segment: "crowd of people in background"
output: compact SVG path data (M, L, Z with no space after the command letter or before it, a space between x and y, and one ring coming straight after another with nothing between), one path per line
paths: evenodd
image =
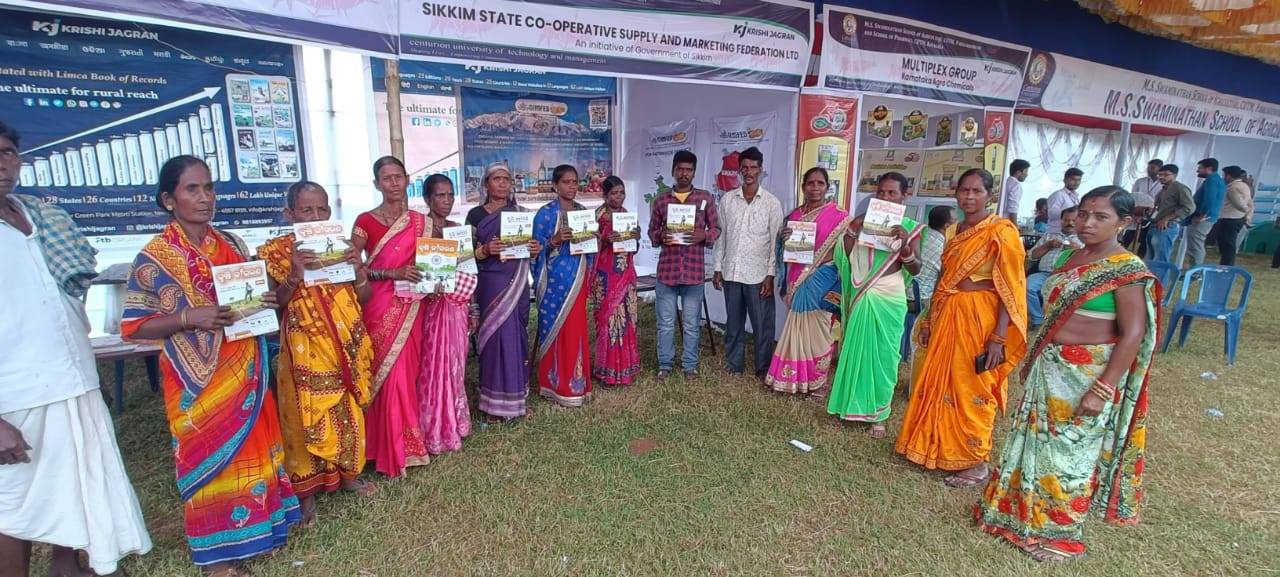
M914 464L944 473L948 486L983 489L974 513L978 525L1042 561L1063 561L1084 554L1082 524L1092 510L1117 525L1136 523L1142 503L1147 389L1158 314L1156 281L1134 250L1146 245L1149 259L1170 260L1173 243L1184 228L1193 262L1203 262L1205 241L1214 229L1224 265L1234 263L1236 239L1252 217L1251 191L1244 171L1206 158L1197 167L1204 180L1194 194L1175 180L1179 167L1153 160L1132 193L1110 185L1080 195L1081 170L1066 170L1062 188L1036 204L1033 269L1014 219L1030 163L1011 163L1001 213L995 178L979 167L959 175L954 196L958 211L934 206L923 224L907 217L892 228L889 248L858 243L867 205L846 211L830 196L827 170L810 167L799 184L803 202L785 217L778 197L760 185L766 159L754 147L740 153L741 187L719 197L693 186L699 161L690 150L673 155L674 188L652 201L647 237L660 250L656 278L657 381L666 382L678 367L687 386L700 380L700 320L708 280L725 298L725 372L752 376L765 390L794 395L825 394L827 414L864 425L871 438L885 438L909 309L920 316L910 334L910 394L892 449ZM124 338L162 344L162 389L191 559L212 576L246 575L242 561L283 547L291 528L316 523L318 496L333 491L377 492L364 467L392 479L442 453L459 450L473 429L465 363L471 351L479 357L475 407L494 425L525 417L530 386L556 406L586 407L597 386L630 386L641 372L637 280L632 253L612 249L630 237L613 229L611 215L625 212L626 186L617 176L604 180L604 203L596 210L598 253L574 254L567 213L581 210L578 170L563 164L552 171L557 198L536 210L526 258L507 258L501 225L505 213L520 212L508 166L494 163L483 172L484 201L460 223L450 221L455 195L450 179L434 174L424 185L427 214L409 209L406 166L393 156L377 159L371 173L382 203L357 217L344 258L355 268L355 282L309 286L302 277L319 259L286 233L251 253L236 235L215 228L216 193L209 167L199 158L181 155L163 164L155 199L171 221L134 259L121 328ZM0 559L28 559L31 540L58 545L52 560L68 574L80 574L75 550L85 550L92 572L111 573L120 559L151 546L101 398L81 300L94 273L94 252L64 211L15 192L19 134L0 124L0 255L23 270L3 286L6 321L30 329L11 335L0 373L21 386L0 396ZM226 340L222 332L237 316L213 294L212 266L264 260L272 283L262 305L280 311L279 355L262 339ZM459 226L471 227L476 274L459 269L454 291L406 295L395 284L422 280L414 259L417 241ZM321 185L303 181L288 189L283 214L294 224L330 219L330 199ZM790 221L815 224L813 263L784 262ZM878 177L874 199L904 205L911 193L908 177L892 171ZM666 214L678 205L693 207L692 230L671 231ZM1008 409L1013 417L1003 451L992 447L997 416ZM1025 396L1010 404L1008 380L1019 368ZM788 315L774 343L775 290ZM532 343L527 329L533 307L537 312ZM677 368L677 326L684 348ZM750 356L745 325L755 334ZM907 298L916 280L920 299Z

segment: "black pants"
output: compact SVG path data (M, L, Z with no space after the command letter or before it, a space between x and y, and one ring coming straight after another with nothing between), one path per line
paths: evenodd
M745 356L745 322L749 317L755 339L754 372L759 377L767 374L775 347L775 304L773 296L766 298L760 296L762 284L747 284L725 281L723 285L727 318L725 331L726 367L730 372L739 373L744 372Z
M1224 218L1217 221L1216 234L1217 247L1220 253L1220 264L1226 266L1234 266L1238 245L1237 241L1244 224L1244 218Z

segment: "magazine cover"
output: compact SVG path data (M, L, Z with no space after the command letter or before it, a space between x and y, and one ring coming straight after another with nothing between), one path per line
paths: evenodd
M443 238L458 241L459 245L457 259L457 270L463 272L474 275L478 274L477 264L474 257L474 244L471 225L461 225L453 227L447 227L442 230Z
M229 306L237 315L237 321L224 329L226 340L234 341L279 331L276 311L262 306L262 297L269 289L266 265L265 261L251 261L249 262L211 267L218 305Z
M595 210L586 209L566 212L566 222L573 235L570 242L570 255L576 255L591 254L599 252L597 233L599 227L595 217Z
M615 212L611 214L613 230L622 237L621 241L614 243L614 252L638 252L639 228L638 216L636 213L624 212Z
M350 247L344 236L343 223L331 221L296 223L293 228L295 237L299 244L298 249L313 251L319 259L322 268L304 271L304 285L309 286L355 282L355 267L345 260L345 251Z
M451 293L455 291L458 254L458 241L447 239L417 238L415 265L423 277L418 283L396 281L396 295L411 296L422 294Z
M532 240L534 213L530 212L509 212L502 212L501 219L500 240L508 246L500 252L500 256L503 260L518 259L530 259L528 243Z
M783 262L803 264L812 264L814 260L814 255L816 248L816 240L817 222L788 221L786 227L791 230L790 236L784 244Z
M689 204L678 204L672 203L667 206L667 217L666 228L668 233L676 237L677 244L684 245L692 245L692 233L694 229L696 220L696 206Z
M867 210L859 237L858 243L873 248L892 252L898 250L901 241L892 237L892 228L901 225L906 207L903 205L872 198Z

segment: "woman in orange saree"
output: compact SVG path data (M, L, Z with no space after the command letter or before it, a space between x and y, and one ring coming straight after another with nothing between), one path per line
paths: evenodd
M385 156L374 163L375 187L383 194L383 202L376 208L357 217L351 241L357 251L366 253L370 296L363 304L363 317L374 347L372 394L373 400L366 413L366 452L378 472L391 477L402 475L408 467L428 464L429 456L421 427L417 386L421 368L423 337L422 298L396 296L394 284L397 280L418 282L422 275L415 266L416 240L424 234L426 217L419 212L408 210L406 192L407 178L403 163L394 157Z
M215 198L210 171L203 161L187 155L168 160L160 172L158 202L174 219L136 256L121 326L123 337L134 341L161 341L164 404L172 437L178 489L184 502L185 530L194 562L211 575L232 577L244 574L237 562L284 546L289 528L300 520L299 503L284 467L284 454L274 395L268 386L265 344L259 337L226 342L222 329L235 321L231 308L217 305L211 267L248 261L247 251L240 239L212 228ZM263 305L275 307L274 292L264 294Z
M963 221L948 227L942 269L927 315L919 323L919 340L927 349L921 371L915 380L895 450L909 460L930 469L958 471L945 480L950 486L971 487L985 483L989 475L987 463L992 443L992 430L997 413L1005 408L1008 377L1026 352L1027 328L1024 264L1025 252L1016 226L1011 221L992 214L987 207L992 200L994 178L983 169L970 169L961 176L956 192L957 203L964 214Z

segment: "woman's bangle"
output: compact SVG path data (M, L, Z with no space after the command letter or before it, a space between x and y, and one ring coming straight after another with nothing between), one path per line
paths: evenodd
M481 246L474 251L474 253L476 260L482 260L487 259L488 255L487 246Z
M900 259L903 264L913 264L917 262L917 257L913 254L908 258L904 258Z
M368 285L369 283L367 278L364 280L362 280L354 284L354 288L358 289Z
M185 331L189 329L187 318L187 309L183 308L180 312L180 325L181 329Z

